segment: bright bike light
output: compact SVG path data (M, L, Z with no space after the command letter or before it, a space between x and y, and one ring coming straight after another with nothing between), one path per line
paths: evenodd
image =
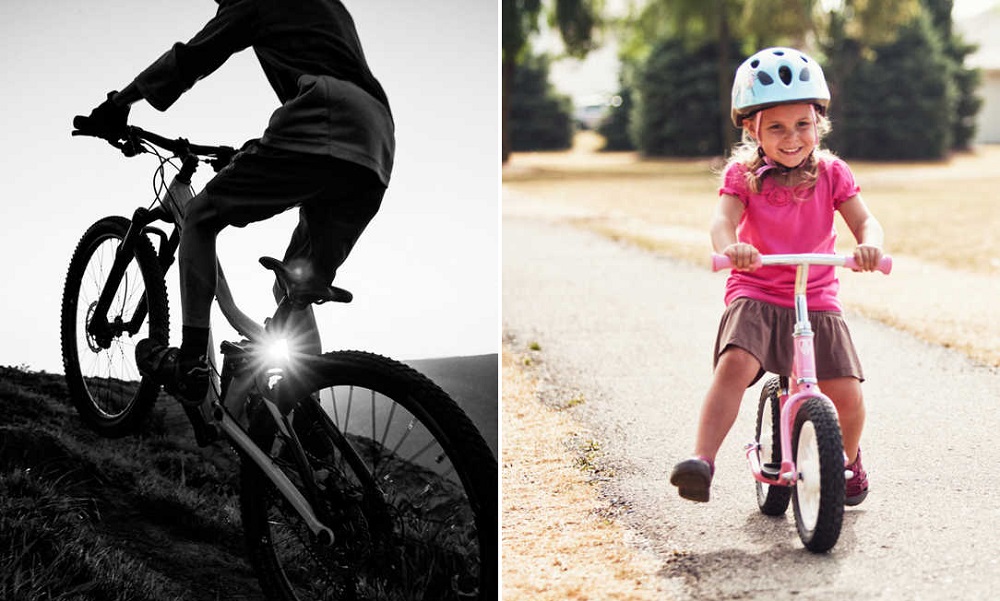
M279 364L284 364L289 361L290 355L288 341L286 338L279 338L269 342L266 348L266 353L269 360L274 363Z

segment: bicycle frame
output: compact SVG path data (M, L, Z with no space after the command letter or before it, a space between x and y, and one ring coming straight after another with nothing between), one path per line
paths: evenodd
M226 355L220 390L213 390L200 408L185 407L199 445L204 446L219 438L216 426L231 443L256 464L301 517L321 544L330 545L335 540L332 530L324 524L328 516L317 514L314 508L322 508L322 503L311 503L266 453L253 442L240 422L245 414L245 402L263 374L268 375L267 394L261 396L283 437L290 441L298 469L305 475L312 472L289 418L290 413L281 411L277 404L283 371L280 366L270 369L263 365L249 366L242 362L234 368ZM127 321L118 318L113 322L108 321L107 314L116 290L135 251L139 236L156 235L160 240L158 255L164 275L172 263L180 241L180 230L185 206L193 196L189 181L200 159L191 153L181 156L182 168L168 186L166 199L153 209L138 208L133 214L130 226L115 255L115 259L87 330L100 344L108 345L114 336L126 332L132 335L138 332L147 312L145 297L139 302L135 312ZM251 319L237 307L221 267L217 262L218 276L216 300L223 314L235 330L256 346L267 344L269 329ZM279 332L291 310L289 306L279 305L271 324ZM339 446L349 462L364 465L347 443ZM307 369L310 364L321 360L318 356L296 355L295 359ZM150 225L157 221L172 223L176 227L169 236L161 230ZM303 478L309 495L315 499L318 491L312 478ZM366 482L368 492L379 492L375 482ZM223 346L232 352L238 345ZM208 353L215 373L214 358Z
M780 441L782 462L778 473L773 476L765 473L758 456L759 442L749 443L746 447L746 456L755 479L763 484L783 486L794 486L798 480L799 473L792 459L792 429L799 408L807 399L818 398L833 406L832 402L820 389L816 373L813 333L809 319L807 297L808 277L810 265L822 265L858 268L853 256L806 253L805 254L761 255L761 265L793 265L797 267L794 291L795 323L793 333L793 363L788 387L779 391L780 407ZM728 257L713 254L712 263L713 271L731 266ZM888 274L892 267L891 257L885 256L877 269Z

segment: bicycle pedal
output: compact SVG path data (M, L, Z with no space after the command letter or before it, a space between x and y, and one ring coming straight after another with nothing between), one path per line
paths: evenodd
M761 465L761 474L768 478L772 479L776 479L780 476L781 464L779 463L765 463Z

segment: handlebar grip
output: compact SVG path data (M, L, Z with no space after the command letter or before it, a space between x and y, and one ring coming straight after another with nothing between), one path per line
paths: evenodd
M712 271L718 271L731 268L732 264L731 259L725 255L713 253L711 256L711 263Z
M892 257L888 255L883 255L876 270L888 275L892 269ZM857 269L857 264L853 256L847 256L845 263L845 267L852 269Z

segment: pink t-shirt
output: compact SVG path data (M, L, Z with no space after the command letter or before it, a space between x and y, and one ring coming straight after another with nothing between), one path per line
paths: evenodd
M734 195L746 207L736 231L739 242L751 244L763 254L833 253L835 244L834 215L840 204L858 194L860 190L848 166L841 159L821 159L815 188L797 191L791 188L776 185L773 178L764 178L761 192L755 194L748 189L745 178L747 166L733 163L727 170L719 193ZM737 298L746 297L786 307L794 307L795 266L766 266L750 272L732 270L727 281L725 299L726 306ZM838 298L839 284L834 267L812 265L810 269L807 300L810 310L843 311Z

